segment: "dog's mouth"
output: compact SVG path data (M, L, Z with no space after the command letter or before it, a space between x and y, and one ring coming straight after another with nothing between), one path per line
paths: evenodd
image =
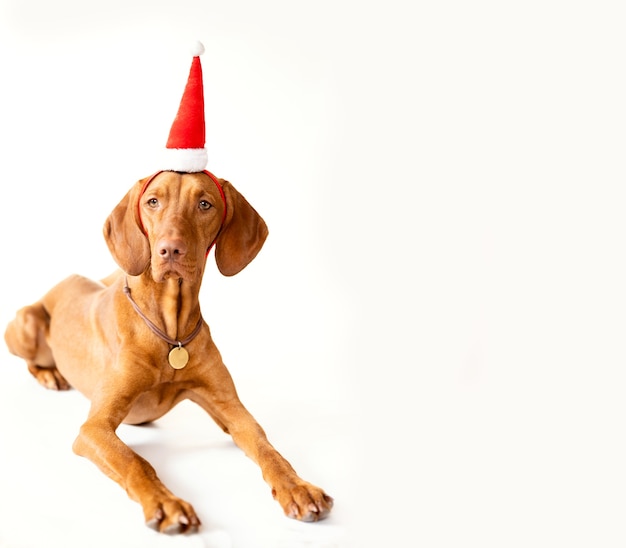
M163 282L170 279L182 279L185 277L181 275L176 271L167 271L162 273L156 281L159 282Z
M160 260L158 261L153 261L152 270L152 276L155 282L160 283L173 278L176 279L181 279L185 281L192 281L196 278L195 269L190 265L186 265L173 261L164 261ZM159 264L154 264L156 262Z

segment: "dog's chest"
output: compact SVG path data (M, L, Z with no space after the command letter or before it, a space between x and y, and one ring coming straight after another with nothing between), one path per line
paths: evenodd
M135 424L149 422L157 419L165 414L184 398L188 388L187 382L163 382L157 385L153 388L143 393L137 398L124 422Z

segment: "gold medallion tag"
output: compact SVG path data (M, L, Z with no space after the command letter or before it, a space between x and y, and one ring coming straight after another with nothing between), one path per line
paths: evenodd
M180 369L184 368L187 364L189 360L189 355L186 349L180 345L176 347L172 348L168 355L168 361L172 368L176 369Z

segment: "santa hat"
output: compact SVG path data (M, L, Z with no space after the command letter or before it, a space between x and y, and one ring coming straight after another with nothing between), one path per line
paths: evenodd
M206 169L208 158L205 146L205 123L202 69L199 56L204 53L204 47L201 42L196 42L190 51L193 57L188 79L177 114L171 127L161 165L162 170L193 173L202 171Z

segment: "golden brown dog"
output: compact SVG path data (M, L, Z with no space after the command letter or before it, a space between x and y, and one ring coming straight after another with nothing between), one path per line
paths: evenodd
M261 217L229 182L215 179L209 172L185 174L167 171L137 182L108 217L104 229L105 240L121 270L99 283L74 275L58 284L38 302L19 310L4 336L11 352L26 360L29 370L44 387L56 389L76 388L91 400L90 412L72 448L78 454L88 458L125 489L130 497L142 505L147 525L165 533L195 532L201 523L191 505L173 495L158 478L152 466L121 441L115 431L121 423L140 424L156 420L186 398L200 405L252 460L257 462L268 485L287 516L308 522L326 518L334 502L322 489L302 480L287 461L270 445L262 428L240 402L236 389L202 317L198 297L208 249L215 242L215 257L220 272L229 276L240 272L259 252L269 231Z

